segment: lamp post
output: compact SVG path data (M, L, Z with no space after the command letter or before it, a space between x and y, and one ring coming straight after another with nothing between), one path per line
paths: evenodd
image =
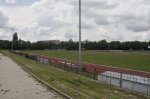
M108 53L110 49L109 40L110 38L108 32L107 35L107 44L108 42L107 47Z
M80 70L81 70L81 27L82 29L81 24L81 0L79 0L79 46L78 59L78 64L77 71Z
M107 50L109 53L110 49L110 44L109 46L110 37L108 32L102 29L98 29L103 32L101 33L105 35L106 35L107 46Z
M13 33L14 29L12 27L12 42L11 51L13 51Z

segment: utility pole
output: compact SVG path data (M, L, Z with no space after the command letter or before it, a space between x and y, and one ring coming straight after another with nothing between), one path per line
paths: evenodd
M13 51L13 33L14 29L12 27L12 44L11 51Z
M108 34L107 40L108 38L107 43L108 43L107 47L108 53L110 49L109 40L110 38L108 33L107 36Z
M78 64L77 71L80 70L81 70L81 0L79 0L79 46L78 59Z

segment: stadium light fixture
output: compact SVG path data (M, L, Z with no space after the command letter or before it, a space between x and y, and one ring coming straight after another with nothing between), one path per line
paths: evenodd
M107 47L108 53L110 50L110 44L109 46L110 37L108 33L107 34L107 44L108 42Z
M82 51L81 46L81 27L82 29L81 24L81 0L79 0L79 46L78 59L78 65L77 70L81 70L81 64L82 66L81 61L81 57L82 59L81 54L81 49Z

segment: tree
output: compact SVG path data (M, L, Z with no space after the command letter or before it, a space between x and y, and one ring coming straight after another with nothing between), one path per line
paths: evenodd
M98 42L98 49L101 50L108 50L109 48L108 49L108 44L106 40L102 40ZM97 48L96 47L96 49L97 49Z
M119 41L114 41L110 42L110 49L113 50L121 50L122 48L121 42Z
M78 50L78 42L75 42L71 39L70 39L67 44L67 50Z
M19 48L18 35L16 31L13 35L13 39L14 49L18 49Z
M16 31L13 36L13 40L14 42L18 41L18 35Z

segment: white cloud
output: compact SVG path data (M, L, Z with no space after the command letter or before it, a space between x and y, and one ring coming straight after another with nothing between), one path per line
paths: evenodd
M2 11L0 9L0 28L3 28L7 26L8 22L8 18L4 15Z
M5 0L6 3L10 4L14 4L18 1L16 0Z
M82 0L82 39L97 40L95 41L101 40L106 38L106 36L98 29L100 28L105 31L109 33L112 32L110 36L111 41L112 40L149 40L150 38L146 35L150 35L150 1L148 0ZM35 2L31 5L21 6L6 6L0 7L1 10L3 10L4 14L8 16L9 20L8 22L9 26L13 26L17 27L22 39L34 41L36 40L53 39L68 40L68 38L73 38L73 40L78 40L78 0L40 0Z

